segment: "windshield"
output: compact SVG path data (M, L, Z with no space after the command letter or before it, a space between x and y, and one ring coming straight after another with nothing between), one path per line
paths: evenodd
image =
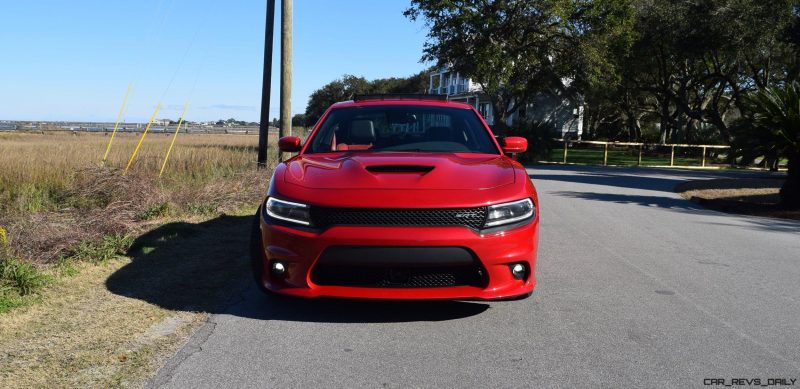
M365 152L388 151L445 152L457 152L499 154L499 152L487 131L473 111L461 108L407 105L409 106L374 106L339 108L332 110L312 139L305 153L315 153L337 151L354 151Z

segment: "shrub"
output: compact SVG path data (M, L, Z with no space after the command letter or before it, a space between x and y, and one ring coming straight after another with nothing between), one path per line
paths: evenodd
M164 202L159 204L152 205L148 207L139 215L138 215L137 219L141 221L146 221L167 216L172 210L172 206L168 203Z
M49 278L31 264L21 261L17 258L11 255L7 238L6 230L0 227L0 313L10 310L10 309L24 304L23 296L29 295L34 293L43 287L49 282Z
M189 203L187 206L187 211L191 214L205 216L216 214L218 210L218 206L211 203L196 202L194 203Z
M782 157L788 159L788 169L787 178L780 191L781 203L788 208L800 209L800 82L788 83L781 87L769 88L755 92L749 95L746 100L747 105L752 115L744 119L732 128L733 136L732 146L735 154L742 157L744 161L759 156L763 156L768 159L776 159Z
M528 150L517 157L520 161L529 162L541 160L549 158L552 147L552 139L555 133L555 126L549 122L532 121L530 122L522 122L506 132L508 136L519 136L528 139Z
M99 241L82 241L73 248L71 258L76 260L94 263L100 263L105 262L121 254L125 253L133 242L133 238L129 235L115 234L106 235Z
M22 296L28 295L34 293L47 284L49 278L32 265L13 257L0 258L0 293L5 294L10 290L15 291Z

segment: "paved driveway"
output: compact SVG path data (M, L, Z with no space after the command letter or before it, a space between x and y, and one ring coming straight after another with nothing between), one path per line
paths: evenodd
M601 167L547 166L529 169L540 194L542 220L537 289L530 299L514 302L445 302L405 303L336 301L286 301L266 298L251 287L227 312L215 315L150 383L154 386L185 387L665 387L703 386L704 378L784 378L800 380L800 223L729 215L699 209L671 192L675 184L687 180L744 174L735 173Z

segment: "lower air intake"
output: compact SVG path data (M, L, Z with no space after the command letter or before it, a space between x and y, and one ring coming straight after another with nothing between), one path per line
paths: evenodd
M474 286L485 287L487 282L484 271L473 252L463 247L449 247L445 246L425 247L344 246L332 246L323 252L312 270L311 281L317 285L386 288L428 288L466 286Z
M371 287L376 288L431 288L465 286L472 286L481 287L485 285L483 274L480 268L473 266L452 268L394 268L359 266L344 266L318 265L312 272L312 282L318 285L327 286Z

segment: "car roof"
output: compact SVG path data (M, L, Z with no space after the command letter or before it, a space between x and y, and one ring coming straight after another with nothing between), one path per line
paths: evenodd
M446 107L468 109L472 109L471 105L461 102L449 101L445 99L440 100L427 98L414 97L374 96L360 98L356 100L351 100L334 103L331 108L342 108L368 106L386 106L409 105L425 106Z

